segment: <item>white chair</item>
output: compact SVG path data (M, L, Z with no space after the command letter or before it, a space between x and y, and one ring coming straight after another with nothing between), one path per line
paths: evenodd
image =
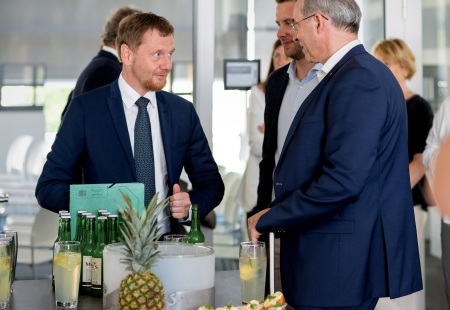
M53 245L57 235L58 225L58 214L49 211L45 209L41 208L36 217L31 229L30 235L28 237L23 231L22 235L18 231L18 240L19 244L18 255L18 264L27 264L31 266L33 275L33 279L36 279L35 265L54 260L53 259ZM13 227L17 227L20 225L10 225Z
M238 174L238 178L233 180L235 181L229 185L228 195L223 199L224 205L224 211L223 216L224 224L218 224L213 232L213 244L216 245L220 244L225 245L234 245L239 243L238 233L241 225L238 221L239 209L239 205L235 201L235 197L239 189L240 184L241 180Z
M38 178L42 172L43 167L46 161L46 156L50 150L50 146L43 140L36 143L31 149L28 156L26 164L26 169L27 181L17 181L13 182L9 181L0 181L0 187L11 196L34 196L34 192L37 182Z
M4 181L8 182L13 181L25 181L25 160L27 152L33 140L33 137L29 135L21 135L14 139L9 148L6 159L6 174L0 175L0 181ZM18 174L13 173L18 171Z
M236 181L236 180L240 179L240 175L238 173L232 172L228 172L223 178L223 180L225 188L224 196L221 203L214 209L216 213L216 214L221 213L223 214L225 210L225 206L227 199L230 195L231 188L232 186ZM234 199L236 195L236 194L231 198Z

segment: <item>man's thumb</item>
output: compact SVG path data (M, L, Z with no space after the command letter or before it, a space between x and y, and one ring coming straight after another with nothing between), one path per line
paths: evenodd
M174 184L173 189L173 195L174 195L181 192L180 190L180 186L178 184Z

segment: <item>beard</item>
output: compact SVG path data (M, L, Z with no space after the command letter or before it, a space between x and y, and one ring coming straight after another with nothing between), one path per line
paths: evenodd
M155 83L152 78L146 80L140 81L143 87L148 90L151 91L157 92L162 90L166 85L167 81L167 75L163 82Z
M131 69L133 74L139 81L142 86L149 91L153 91L156 92L160 91L166 86L167 82L167 76L169 72L170 71L166 71L156 72L152 75L166 75L164 81L157 83L156 84L153 80L153 76L151 78L147 79L142 79L136 71L136 67L134 64Z
M285 55L295 60L300 60L304 58L305 58L305 54L303 53L302 48L299 42L294 41L294 49L289 51L288 52L285 48Z

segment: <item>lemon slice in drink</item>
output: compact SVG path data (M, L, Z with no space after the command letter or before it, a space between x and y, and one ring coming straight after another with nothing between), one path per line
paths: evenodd
M249 265L241 265L239 268L240 272L240 276L241 280L249 280L253 278L255 273L253 268Z
M66 268L68 264L68 258L66 253L60 253L58 256L57 261L56 259L56 264L62 267Z
M77 256L80 256L76 254L72 254L68 256L68 272L70 272L74 270L77 266L77 265L81 264L81 261L78 261Z

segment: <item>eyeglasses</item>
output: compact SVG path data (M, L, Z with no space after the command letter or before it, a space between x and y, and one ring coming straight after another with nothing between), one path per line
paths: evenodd
M316 15L317 14L313 14L313 15L307 17L295 23L291 23L290 26L296 31L298 31L298 24L305 20L306 20ZM324 19L329 20L328 18L321 14L318 15L321 15Z

